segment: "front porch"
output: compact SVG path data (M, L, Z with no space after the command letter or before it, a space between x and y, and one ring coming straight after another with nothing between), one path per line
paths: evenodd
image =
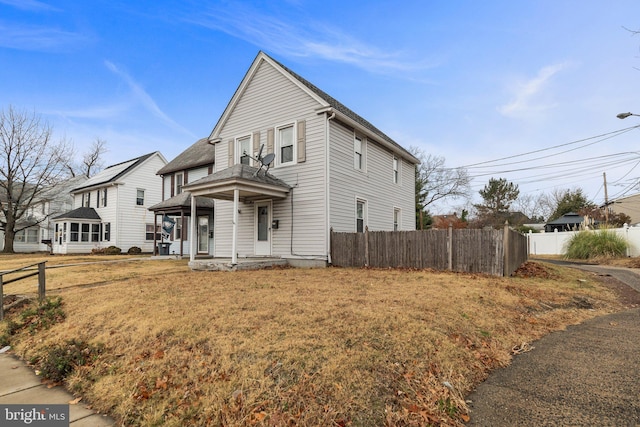
M189 267L195 271L232 271L255 270L265 269L277 267L285 267L289 265L288 260L277 257L261 257L237 258L235 265L230 257L228 258L197 258L189 262Z

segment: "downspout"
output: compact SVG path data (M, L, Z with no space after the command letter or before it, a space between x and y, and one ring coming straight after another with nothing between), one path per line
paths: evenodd
M335 112L331 111L331 115L326 118L325 125L325 203L326 211L325 215L326 219L325 230L325 251L327 255L327 263L331 265L330 236L331 221L330 210L330 126L329 121L335 118Z

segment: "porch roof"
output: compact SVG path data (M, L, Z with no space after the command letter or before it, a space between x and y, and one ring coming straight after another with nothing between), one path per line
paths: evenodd
M80 207L70 211L62 214L53 218L55 220L73 219L80 220L90 220L100 221L101 218L94 208L84 207Z
M281 199L286 197L290 191L291 187L281 180L263 170L244 164L237 164L233 166L222 170L190 183L183 186L184 189L189 191L192 195L227 200L233 200L234 196L234 190L239 190L239 200L245 202L264 198Z
M191 200L192 196L190 192L184 190L183 192L148 208L148 210L156 212L190 212L191 206ZM196 199L196 205L198 210L203 209L213 209L214 204L212 199L200 197Z

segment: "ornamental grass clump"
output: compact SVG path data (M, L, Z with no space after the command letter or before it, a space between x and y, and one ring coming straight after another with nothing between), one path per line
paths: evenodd
M613 231L605 229L594 231L581 231L573 236L568 242L565 249L565 258L572 259L614 258L621 257L626 255L629 244L624 238Z

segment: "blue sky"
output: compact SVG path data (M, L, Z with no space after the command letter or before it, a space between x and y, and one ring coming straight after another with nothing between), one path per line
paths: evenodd
M640 129L620 130L640 125L640 116L618 120L615 114L627 111L640 113L640 38L624 28L640 30L640 2L629 0L606 2L565 0L507 1L308 1L304 0L240 2L206 1L94 1L0 0L0 109L9 105L39 113L55 128L56 136L71 139L79 152L98 137L108 142L107 166L159 149L169 161L197 139L209 134L259 50L263 50L357 112L404 146L417 146L425 152L444 157L448 167L479 165L470 168L475 196L491 177L513 180L525 194L580 188L596 203L604 202L603 171L607 174L609 199L640 191L635 185L640 175ZM457 202L433 208L434 213L446 211Z

